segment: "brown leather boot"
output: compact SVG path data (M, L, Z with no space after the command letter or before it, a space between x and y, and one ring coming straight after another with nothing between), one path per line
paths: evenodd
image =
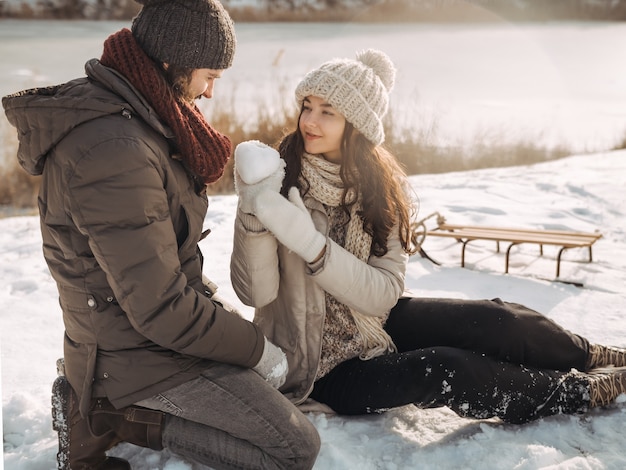
M64 375L64 364L62 359L56 362L58 376L53 385L52 403L53 429L58 432L59 450L57 454L58 470L131 470L130 464L124 459L106 456L106 451L121 442L127 442L156 450L162 450L162 429L165 413L136 406L131 406L118 410L105 398L94 398L89 415L85 419L79 413L77 396Z
M107 457L105 452L122 441L116 435L114 431L110 431L98 436L94 436L91 431L88 420L81 416L78 409L78 399L67 379L63 376L58 376L53 385L52 402L53 429L58 432L59 449L57 456L58 470L131 470L130 464L125 460L113 457Z
M599 345L597 344L590 344L589 349L589 353L586 365L586 370L596 369L595 368L611 366L618 367L622 367L626 366L626 349L616 347Z
M162 450L162 430L165 413L133 405L118 410L105 398L96 398L89 416L90 431L95 435L105 435L112 430L121 441L156 450Z

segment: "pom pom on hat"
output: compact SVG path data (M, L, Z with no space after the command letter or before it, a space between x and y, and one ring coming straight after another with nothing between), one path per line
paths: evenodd
M346 59L334 59L323 64L318 68L308 73L297 86L295 93L297 102L301 106L306 96L317 96L327 101L351 123L359 132L376 145L381 144L385 139L382 119L388 110L389 98L389 93L394 86L396 71L394 64L388 56L381 51L373 49L357 52L356 60Z
M161 62L194 69L203 68L220 70L228 68L232 65L236 44L236 38L233 23L228 13L218 0L135 0L144 6L133 20L131 29L135 38L149 56Z
M379 78L389 93L392 89L395 82L395 75L396 71L394 65L388 56L383 52L372 49L368 49L357 53L356 60L360 61L366 66L372 69Z

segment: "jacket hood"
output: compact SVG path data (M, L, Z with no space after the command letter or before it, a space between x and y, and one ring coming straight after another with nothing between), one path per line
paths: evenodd
M160 121L154 111L134 87L119 73L102 65L97 59L91 59L85 66L87 77L76 79L60 85L25 90L2 98L2 104L9 122L17 129L19 144L17 156L22 167L31 175L41 175L46 159L52 149L71 131L84 123L107 115L128 112L138 115L158 132L169 138L173 137L171 130Z

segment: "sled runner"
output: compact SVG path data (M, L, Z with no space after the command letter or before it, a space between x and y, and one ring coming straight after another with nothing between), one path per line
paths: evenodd
M505 273L509 273L509 261L512 248L517 245L527 243L539 245L541 255L543 255L543 245L551 245L561 247L557 255L556 278L559 278L561 258L564 251L573 248L588 248L588 261L592 262L592 245L603 236L598 232L591 233L587 232L578 232L558 230L538 230L515 228L477 226L471 225L459 225L447 223L446 219L437 212L435 212L414 224L414 241L420 248L420 254L433 262L438 263L427 255L421 246L427 236L431 236L453 238L462 244L461 255L461 266L465 268L465 250L468 243L479 240L496 242L496 250L500 253L500 243L508 243L505 256ZM427 229L426 222L435 217L437 225L432 231Z

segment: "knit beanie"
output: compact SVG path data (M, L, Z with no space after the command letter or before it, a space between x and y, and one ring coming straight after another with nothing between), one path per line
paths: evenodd
M131 29L134 36L147 55L158 61L182 67L196 69L203 68L219 70L229 68L232 64L236 43L234 25L229 15L218 0L136 0L144 6L133 20Z
M318 68L308 73L297 86L295 92L297 102L301 106L306 96L315 96L323 99L329 103L339 112L363 135L370 141L376 145L381 144L385 138L382 120L388 109L389 93L393 88L396 70L393 63L387 55L381 51L369 49L357 53L356 60L346 59L334 59L323 64Z

